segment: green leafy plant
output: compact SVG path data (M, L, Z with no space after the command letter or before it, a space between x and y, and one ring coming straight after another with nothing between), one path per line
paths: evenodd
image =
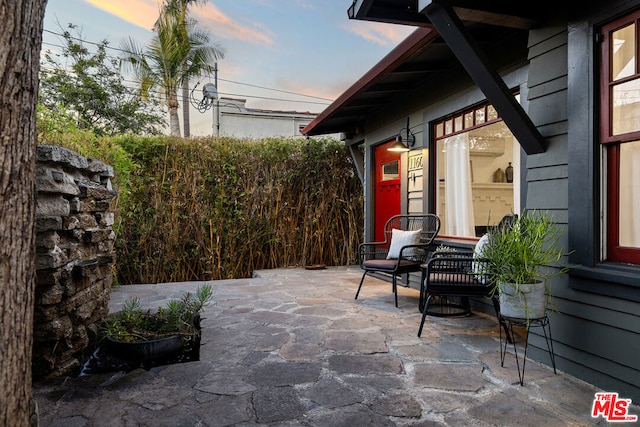
M68 29L60 28L60 52L44 51L42 58L43 63L40 72L40 81L39 108L49 110L51 115L61 117L63 126L72 126L78 129L92 132L97 136L127 133L144 134L160 134L165 124L159 102L148 99L143 99L128 88L119 69L119 60L108 55L109 41L105 39L88 47L82 40L83 34L77 25L69 24ZM45 131L52 132L61 130L61 126L55 125L44 129L39 125L39 132Z
M569 268L559 264L565 253L560 243L564 230L555 224L550 213L538 211L527 211L517 218L510 227L497 228L490 231L488 243L482 249L481 256L489 261L487 268L492 276L492 294L498 293L501 298L510 298L509 305L513 302L524 310L526 319L530 318L530 309L533 310L528 301L533 301L532 286L539 282L544 282L543 294L541 302L553 306L552 295L548 282L550 278L566 273Z
M149 341L171 336L180 335L185 340L191 340L199 333L200 311L210 303L213 297L213 291L211 285L203 285L197 289L195 295L188 292L179 300L170 300L165 307L159 307L156 313L152 313L148 310L142 310L139 299L133 297L125 301L122 310L118 313L106 319L102 324L101 335L115 340L127 342Z
M529 284L539 280L544 280L566 272L566 268L552 267L558 263L564 254L563 248L558 244L564 230L557 226L548 212L528 211L517 218L511 227L506 227L491 230L488 244L483 249L483 257L489 259L491 271L496 282L504 282L518 284Z

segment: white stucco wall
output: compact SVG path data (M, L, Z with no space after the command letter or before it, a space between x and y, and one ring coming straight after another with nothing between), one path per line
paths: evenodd
M302 136L300 130L313 120L317 114L308 112L284 111L249 109L245 107L245 100L221 98L219 106L214 105L214 133L223 136L232 136L242 138L257 138L283 136L283 137Z

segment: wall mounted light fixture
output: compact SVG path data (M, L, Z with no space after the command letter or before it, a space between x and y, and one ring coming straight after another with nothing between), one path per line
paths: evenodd
M396 136L396 142L392 146L388 148L388 151L399 152L404 152L409 151L411 147L415 146L415 135L411 131L409 127L409 117L407 117L407 126L401 130Z

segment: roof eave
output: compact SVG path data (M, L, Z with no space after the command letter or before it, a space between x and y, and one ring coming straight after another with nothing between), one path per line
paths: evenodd
M438 36L437 31L431 26L418 28L412 33L387 55L344 92L331 104L303 129L302 133L309 136L341 132L345 132L345 129L336 129L322 130L316 129L319 123L332 116L340 109L347 105L359 93L368 88L402 64L405 60Z

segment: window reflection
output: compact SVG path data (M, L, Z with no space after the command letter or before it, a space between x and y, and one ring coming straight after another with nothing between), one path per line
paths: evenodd
M635 42L635 25L631 24L623 28L612 33L611 49L612 81L633 75L635 72L635 53L636 49Z
M437 139L437 172L438 190L436 198L437 212L442 221L441 232L445 235L465 237L478 237L485 233L488 226L495 225L503 216L516 211L514 187L512 183L506 182L505 171L507 167L514 167L514 138L504 122L500 121L485 126L473 128L464 132Z
M640 130L640 79L636 79L628 82L619 84L613 87L612 114L612 134L617 135Z
M620 144L619 209L619 245L625 247L640 247L640 225L638 222L637 213L640 212L640 167L640 140L631 142Z

